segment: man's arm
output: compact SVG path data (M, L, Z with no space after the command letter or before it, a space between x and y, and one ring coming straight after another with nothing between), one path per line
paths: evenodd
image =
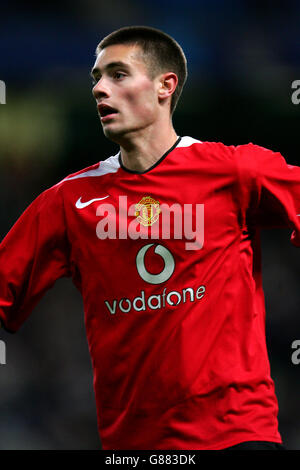
M4 328L10 332L15 332L27 318L46 290L50 288L58 278L70 275L69 262L69 248L66 230L62 197L59 186L54 186L41 194L24 212L0 244L0 320Z
M241 188L241 194L246 194L247 208L244 213L249 212L252 222L257 226L264 228L288 228L292 229L291 241L295 246L300 247L300 167L288 164L281 154L264 148L257 145L247 144L249 145L237 147L238 152L237 161L240 176Z

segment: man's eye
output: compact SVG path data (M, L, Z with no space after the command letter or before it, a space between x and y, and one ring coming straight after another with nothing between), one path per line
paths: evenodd
M119 79L125 77L125 74L121 72L115 72L114 74L114 78Z

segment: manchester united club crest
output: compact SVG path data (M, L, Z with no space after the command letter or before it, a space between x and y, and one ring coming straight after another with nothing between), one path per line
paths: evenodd
M140 201L135 207L136 211L135 214L140 224L144 226L150 226L154 224L158 219L161 211L159 207L160 203L149 196L144 196Z

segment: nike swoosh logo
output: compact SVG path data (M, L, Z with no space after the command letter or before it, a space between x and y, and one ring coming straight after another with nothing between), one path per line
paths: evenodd
M75 208L82 209L93 203L93 202L103 200L109 197L109 195L106 196L101 198L90 199L92 200L90 200L85 202L81 202L81 196L77 201L75 205L77 207Z

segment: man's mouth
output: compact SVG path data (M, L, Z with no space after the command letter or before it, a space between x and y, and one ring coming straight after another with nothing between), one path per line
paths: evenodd
M99 116L100 114L101 121L104 122L109 120L113 118L118 112L118 110L108 105L104 104L99 104L97 105Z

